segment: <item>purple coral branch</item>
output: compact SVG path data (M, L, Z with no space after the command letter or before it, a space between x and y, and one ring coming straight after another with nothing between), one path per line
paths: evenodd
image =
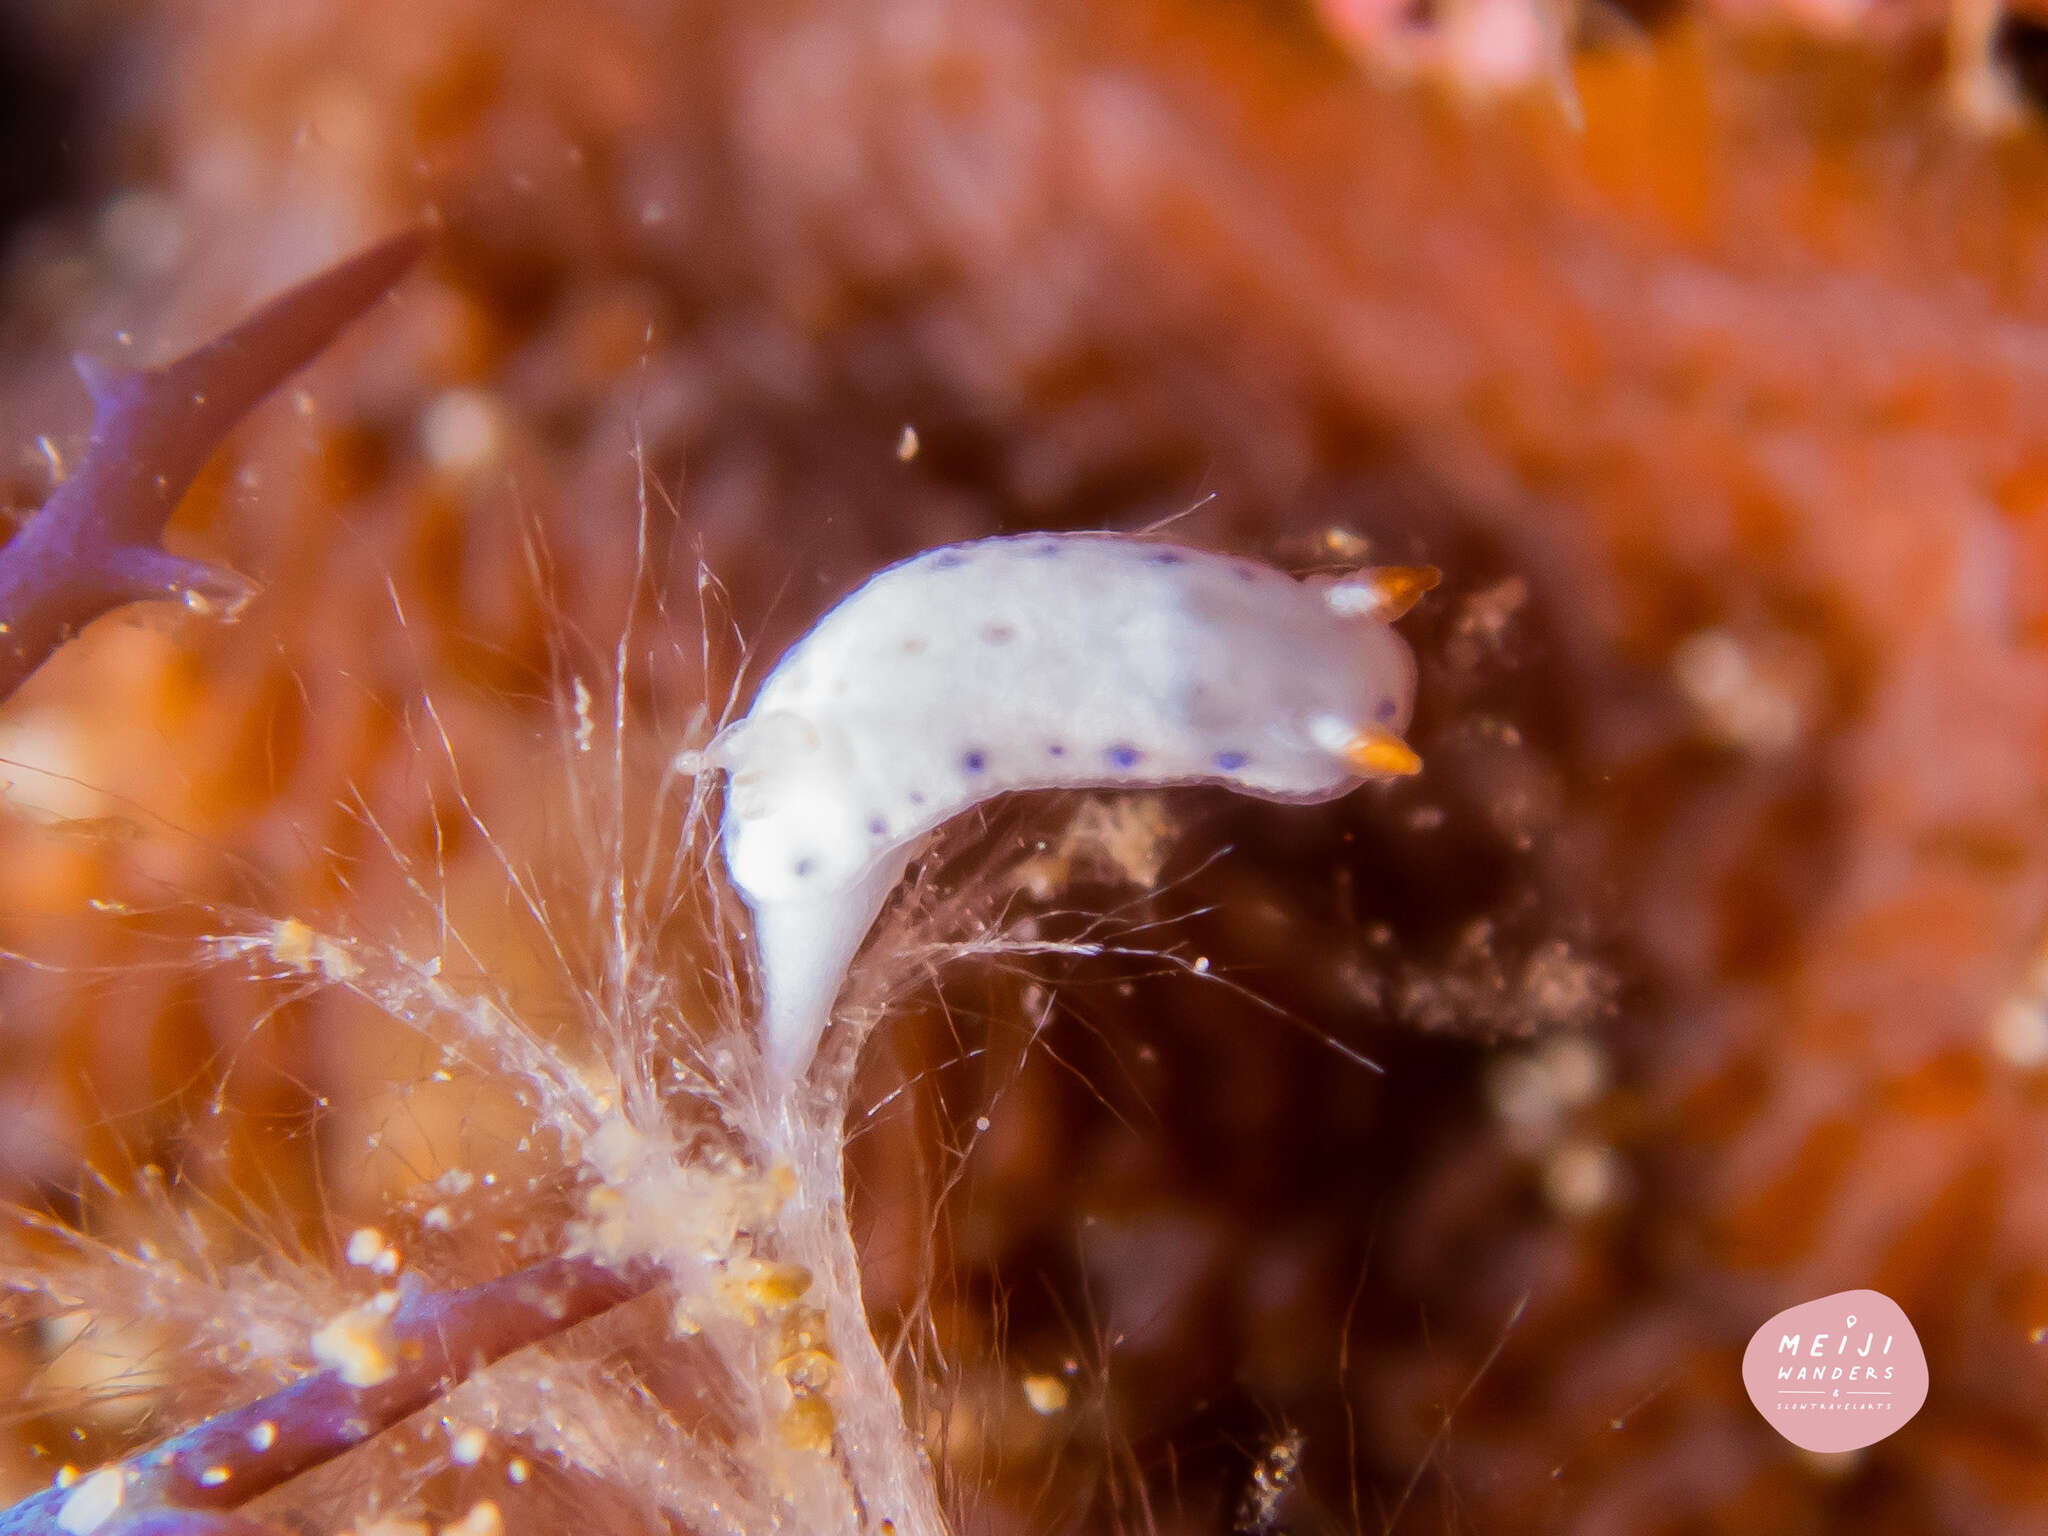
M0 1536L274 1536L262 1526L230 1512L270 1489L357 1446L446 1394L481 1367L575 1326L649 1290L650 1274L613 1270L588 1259L557 1259L455 1292L413 1292L396 1307L379 1351L388 1358L390 1375L371 1385L351 1385L336 1368L318 1372L247 1405L223 1412L115 1466L121 1481L119 1498L103 1513L96 1495L85 1510L65 1508L84 1483L43 1490L0 1512Z
M84 461L0 551L0 700L5 698L80 626L116 606L139 599L170 598L231 609L249 596L250 586L233 572L176 556L158 542L170 514L223 437L251 407L325 348L339 332L383 294L423 254L428 235L415 230L384 240L279 295L231 330L162 368L114 372L81 355L75 363L94 404L94 423Z

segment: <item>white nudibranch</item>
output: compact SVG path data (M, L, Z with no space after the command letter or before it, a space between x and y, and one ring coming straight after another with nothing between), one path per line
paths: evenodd
M1421 762L1400 737L1411 717L1416 671L1411 650L1389 625L1438 579L1430 568L1386 567L1301 581L1256 562L1105 533L999 537L932 550L881 571L822 618L766 677L749 712L714 739L706 760L728 774L722 845L732 880L752 910L764 995L761 1044L774 1072L787 1079L808 1067L851 959L926 834L956 813L997 794L1018 789L1216 783L1264 799L1309 803L1340 797L1365 779L1415 773Z

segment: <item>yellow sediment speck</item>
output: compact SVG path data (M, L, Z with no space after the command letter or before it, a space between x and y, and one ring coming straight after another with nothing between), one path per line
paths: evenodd
M792 1449L822 1453L830 1448L835 1430L835 1417L825 1398L813 1395L802 1395L795 1398L780 1417L780 1433L784 1443Z
M316 1362L335 1370L346 1384L358 1387L375 1386L397 1375L399 1355L398 1340L390 1319L397 1302L396 1292L385 1292L340 1314L314 1333L309 1344Z
M1042 1416L1055 1416L1066 1410L1070 1399L1070 1388L1060 1376L1049 1374L1032 1374L1024 1377L1021 1382L1022 1393L1031 1409Z
M797 1393L820 1393L828 1389L836 1369L836 1361L830 1353L817 1348L807 1348L794 1351L778 1360L774 1368Z
M773 1307L787 1306L799 1300L811 1287L812 1272L800 1265L757 1260L753 1272L743 1281L747 1298L759 1305Z

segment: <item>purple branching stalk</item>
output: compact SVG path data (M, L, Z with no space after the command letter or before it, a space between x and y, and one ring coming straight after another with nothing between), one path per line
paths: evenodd
M61 644L91 619L130 601L169 598L203 609L233 611L250 596L250 584L234 572L172 554L161 546L162 530L183 495L228 431L260 400L319 353L399 279L427 248L427 233L416 229L387 239L282 293L236 327L163 368L115 372L81 354L75 363L94 404L94 420L84 461L0 551L0 699L6 698Z
M554 1337L645 1292L655 1281L647 1265L615 1269L585 1259L555 1259L467 1288L445 1292L413 1291L393 1311L385 1344L391 1373L373 1384L353 1385L338 1368L319 1371L259 1400L221 1413L113 1466L123 1482L116 1510L89 1525L90 1536L275 1536L267 1527L232 1512L259 1495L358 1446L460 1386L472 1373L518 1350ZM82 1536L80 1518L64 1519L65 1506L82 1484L43 1490L0 1512L0 1536Z
M133 600L168 597L231 607L249 595L242 577L163 550L159 536L181 497L227 432L258 401L313 358L396 282L426 249L427 234L413 230L384 241L286 291L228 332L163 368L115 373L81 357L77 365L95 405L94 424L85 461L0 552L0 698L6 697L80 626L112 608ZM357 1446L445 1395L479 1369L645 1293L655 1279L646 1267L610 1268L584 1259L556 1259L463 1290L409 1293L390 1318L391 1373L372 1384L351 1384L339 1369L320 1370L268 1396L218 1415L117 1465L122 1487L112 1512L90 1524L95 1536L268 1536L268 1528L234 1512L249 1500ZM52 1487L0 1512L0 1536L78 1536L79 1519L64 1516L75 1489Z
M595 1174L567 1254L465 1289L399 1288L332 1319L307 1341L312 1371L291 1384L0 1512L0 1536L271 1536L249 1503L393 1429L508 1355L538 1345L661 1286L675 1290L671 1362L730 1384L731 1437L719 1411L682 1427L641 1475L663 1516L688 1529L863 1531L939 1536L947 1529L926 1448L905 1420L890 1364L867 1326L840 1162L851 1065L817 1085L769 1072L732 1005L732 1034L704 1054L706 1099L724 1124L699 1147L664 1122L653 1066L673 1021L649 1018L672 994L637 973L639 945L619 922L613 1039L627 1042L608 1090L599 1066L566 1057L489 999L463 999L431 970L405 961L390 985L364 983L357 949L333 942L309 960L305 924L285 924L230 948L266 952L291 971L314 967L408 1025L433 1015L496 1049L501 1066L526 1075L580 1175ZM239 577L166 553L157 541L177 501L230 426L376 300L425 249L417 231L383 242L286 292L230 332L161 370L113 375L81 366L96 409L90 448L80 468L0 551L0 700L77 627L124 601L170 595L204 606L218 594L244 595ZM920 949L902 964L921 977L929 955ZM630 884L623 863L611 877L623 903ZM685 829L708 825L698 800Z

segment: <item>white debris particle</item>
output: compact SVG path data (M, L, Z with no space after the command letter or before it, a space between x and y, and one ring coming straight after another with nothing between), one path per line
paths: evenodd
M1555 1138L1562 1107L1554 1083L1538 1059L1529 1053L1516 1052L1499 1055L1488 1067L1484 1087L1494 1113L1508 1131L1511 1139L1524 1149L1545 1145Z
M579 676L572 679L573 704L577 722L574 739L578 753L589 753L592 749L595 732L595 721L592 711L593 699L589 689Z
M1364 564L1370 556L1371 540L1352 529L1332 524L1323 530L1321 541L1325 551L1339 560L1352 565Z
M57 1524L72 1536L85 1536L99 1527L122 1506L124 1495L124 1475L120 1466L108 1466L100 1469L76 1484L60 1507L57 1516Z
M1453 668L1470 672L1504 652L1514 620L1528 602L1529 590L1523 577L1513 576L1468 595L1459 606L1444 654Z
M1562 940L1552 940L1539 945L1526 962L1520 981L1521 999L1540 1024L1578 1029L1592 1023L1605 1007L1614 987L1605 969L1574 954L1570 945Z
M1764 647L1764 656L1723 629L1699 630L1679 644L1671 659L1672 673L1680 691L1698 711L1706 728L1727 745L1762 755L1780 754L1796 746L1806 727L1798 669L1790 664L1789 646Z
M529 1474L529 1464L522 1458L515 1458L506 1466L506 1479L514 1485L522 1485L527 1481Z
M1559 1214L1577 1219L1594 1215L1612 1202L1620 1185L1621 1173L1619 1160L1611 1148L1594 1142L1570 1142L1561 1146L1544 1161L1542 1179L1545 1195Z
M215 1465L204 1470L198 1480L202 1487L217 1487L226 1484L232 1477L231 1469L223 1465Z
M303 974L318 972L329 982L344 983L360 975L361 967L340 941L319 933L298 918L288 918L274 921L264 944L277 962Z
M1301 1431L1290 1428L1279 1434L1254 1468L1251 1482L1239 1504L1236 1525L1238 1531L1268 1536L1282 1529L1280 1519L1281 1509L1299 1472L1306 1441Z
M265 1419L248 1432L247 1440L252 1449L260 1453L267 1451L276 1443L278 1433L276 1423Z
M1027 1403L1036 1414L1049 1417L1063 1413L1069 1404L1070 1392L1067 1383L1058 1376L1050 1374L1032 1374L1022 1378L1021 1387Z
M2048 1008L2041 999L2020 995L2007 998L1993 1014L1989 1032L1992 1049L1999 1058L2009 1065L2020 1068L2035 1068L2048 1062Z
M439 1536L502 1536L504 1525L500 1511L494 1500L478 1500L460 1520L441 1527Z
M1172 849L1178 829L1163 796L1139 794L1083 801L1057 842L1018 866L1018 882L1037 900L1055 899L1075 880L1098 881L1147 889L1155 888Z
M375 1386L396 1376L398 1368L398 1341L390 1320L397 1303L397 1292L387 1291L340 1314L313 1334L310 1343L313 1356L321 1365L334 1369L346 1384L358 1387Z
M621 1113L613 1112L586 1138L582 1149L583 1161L608 1184L623 1183L645 1155L646 1140Z
M422 1216L422 1226L428 1231L447 1231L453 1228L453 1217L447 1204L436 1204L425 1211Z
M919 436L913 426L906 424L901 429L895 451L898 462L909 462L917 456L920 448Z
M492 396L480 390L460 388L442 392L425 407L419 422L419 441L426 459L438 470L458 474L472 474L489 468L501 459L506 444L502 410Z
M140 277L156 276L175 270L187 247L189 230L180 205L170 194L151 188L138 188L121 193L103 204L95 223L95 233L106 255L129 274Z
M488 1447L488 1437L482 1429L471 1425L455 1433L451 1442L451 1458L457 1465L472 1466L480 1461Z
M385 1250L385 1243L381 1232L372 1227L362 1227L352 1232L345 1246L344 1255L347 1263L354 1266L365 1267L373 1264Z
M1566 1108L1579 1108L1595 1100L1607 1085L1607 1060L1605 1051L1595 1042L1580 1036L1567 1036L1548 1041L1537 1053L1539 1063L1558 1102Z

